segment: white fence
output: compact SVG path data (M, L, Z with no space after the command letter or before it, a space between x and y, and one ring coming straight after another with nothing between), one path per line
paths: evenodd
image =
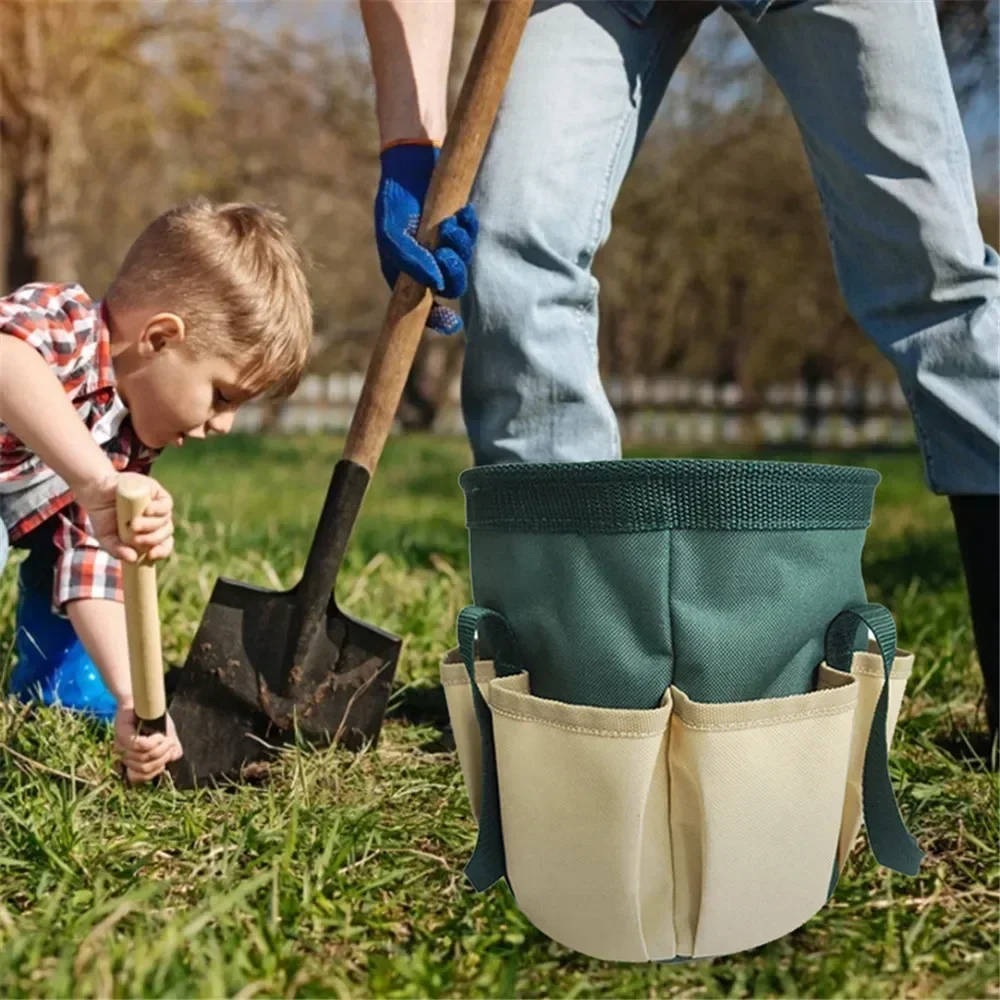
M908 445L915 439L904 396L896 383L820 383L811 389L804 382L770 386L756 403L747 403L738 385L724 385L678 377L609 377L604 381L608 397L618 416L624 440L634 443L743 444L803 444L812 447L861 447L877 445ZM364 380L359 373L324 376L308 375L268 429L275 433L346 432ZM452 387L434 425L436 434L464 435L457 381ZM239 412L235 430L247 433L259 432L267 414L264 406L250 403Z

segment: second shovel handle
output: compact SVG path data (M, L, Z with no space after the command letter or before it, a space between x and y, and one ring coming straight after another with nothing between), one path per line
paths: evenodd
M433 247L437 224L457 212L468 200L533 0L491 0L473 53L423 207L417 239ZM432 293L403 273L395 284L385 321L371 358L367 374L347 437L343 458L361 466L373 474L393 422L432 304Z
M131 679L136 716L145 730L165 732L166 701L157 592L156 571L154 565L146 560L144 552L138 550L140 558L137 563L122 563L123 581ZM152 483L147 477L134 473L124 473L119 478L117 497L118 534L126 545L135 545L131 527L133 519L143 513L152 496Z

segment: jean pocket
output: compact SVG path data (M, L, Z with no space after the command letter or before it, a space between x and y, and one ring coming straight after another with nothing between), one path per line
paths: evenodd
M747 702L715 704L696 703L675 687L669 740L670 830L673 855L676 943L679 954L695 957L719 956L753 948L785 935L815 914L828 900L844 805L853 720L858 696L857 681L851 674L819 666L814 690L806 694Z
M489 681L487 698L493 721L500 805L508 878L519 908L536 927L562 945L603 960L638 962L674 957L666 747L671 708L669 689L654 710L625 710L569 704L532 696L527 672Z

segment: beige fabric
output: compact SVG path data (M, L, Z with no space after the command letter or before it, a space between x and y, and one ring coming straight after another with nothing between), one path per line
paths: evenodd
M854 655L851 670L858 682L858 705L855 715L851 737L850 757L838 853L838 865L842 868L856 840L863 821L862 784L865 754L873 716L884 682L884 665L876 644L871 642L867 653L859 652ZM890 750L906 687L914 662L913 653L898 649L889 680L887 745Z
M635 711L579 706L540 699L529 693L527 673L490 681L488 698L492 712L507 872L519 907L538 928L562 945L600 959L637 962L674 956L666 762L666 735L670 712L670 692L656 709Z
M723 955L755 947L785 935L816 913L826 902L842 811L852 719L857 696L856 680L848 674L823 667L818 672L818 689L805 695L725 705L697 705L675 688L668 754L669 763L673 868L677 872L675 914L678 953L697 957Z
M656 710L634 711L565 704L532 696L527 673L497 679L491 662L476 663L476 680L492 712L507 869L519 907L539 929L567 947L600 959L635 962L732 954L783 936L810 918L826 901L835 849L841 866L861 824L861 781L866 740L884 674L877 648L853 656L851 675L820 665L814 691L803 695L730 704L699 704L672 687ZM478 822L482 779L480 734L465 668L454 649L440 668L470 804ZM913 662L912 653L898 652L890 680L890 743Z
M458 649L452 649L445 657L440 668L440 675L467 793L473 815L478 822L480 813L482 790L482 755L480 731L467 672ZM495 677L495 669L492 661L477 661L475 668L476 682L485 698L489 681Z

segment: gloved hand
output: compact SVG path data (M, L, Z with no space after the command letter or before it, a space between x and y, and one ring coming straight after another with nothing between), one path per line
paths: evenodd
M438 228L438 247L433 253L415 239L426 195L439 150L435 147L418 143L405 143L389 147L381 153L381 177L374 205L376 241L383 275L391 289L402 271L443 298L454 299L464 294L467 284L467 271L478 233L478 221L471 203L441 222ZM454 334L462 329L462 319L454 310L436 303L432 308L427 325L441 333Z

